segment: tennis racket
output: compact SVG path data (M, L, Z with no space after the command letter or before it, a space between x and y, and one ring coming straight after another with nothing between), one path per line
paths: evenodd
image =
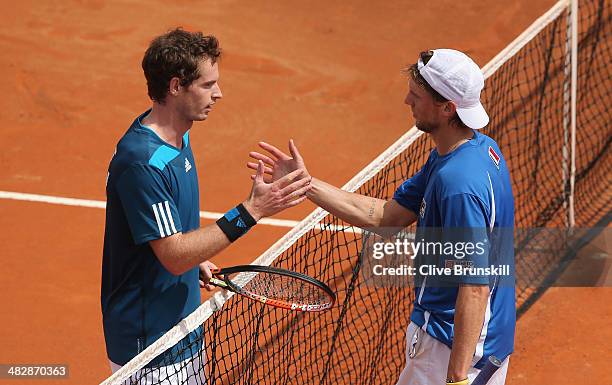
M326 284L308 275L280 268L256 265L240 265L232 267L210 270L213 275L209 283L228 290L248 298L274 307L297 311L312 312L322 311L332 308L336 298L335 294Z
M502 366L502 362L494 356L490 356L487 362L478 375L471 384L473 385L486 385L495 372Z

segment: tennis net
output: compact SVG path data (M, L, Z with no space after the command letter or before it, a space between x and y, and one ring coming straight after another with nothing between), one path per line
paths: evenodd
M173 383L214 384L394 384L404 364L404 337L413 298L411 287L378 288L363 281L361 257L362 233L318 208L254 262L303 272L327 283L337 294L337 304L329 311L314 314L290 312L273 308L226 293L217 293L192 314L108 379L103 384ZM484 132L497 141L509 164L516 201L516 226L523 228L568 228L607 225L610 217L610 110L605 106L612 86L609 62L611 58L610 1L580 1L578 13L570 13L571 2L564 0L559 2L482 69L487 78L483 102L492 120ZM414 127L351 180L343 189L386 199L390 198L398 185L411 176L424 164L434 143ZM527 232L516 236L517 308L523 311L559 273L558 265L566 255L566 241L559 231L552 238L542 233ZM172 368L159 368L181 359L186 360ZM193 341L169 351L178 341ZM532 247L534 243L547 245L548 251Z

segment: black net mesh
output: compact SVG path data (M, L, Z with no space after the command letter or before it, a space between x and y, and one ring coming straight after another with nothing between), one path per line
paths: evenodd
M610 64L612 47L611 2L603 0L597 1L580 1L579 6L579 28L577 104L576 159L576 177L574 198L576 215L576 225L581 227L594 226L600 221L603 215L608 215L611 207L612 193L610 187L610 178L612 167L610 144L612 139L611 110L606 107L607 94L612 90L612 68Z
M272 265L308 274L328 284L337 294L337 302L331 310L319 314L285 311L234 296L202 324L202 329L191 333L192 343L179 352L168 354L152 368L142 370L124 383L264 384L394 384L404 365L405 349L405 330L408 324L413 293L410 287L378 288L363 281L360 271L361 233L336 230L343 223L329 214L276 259ZM563 228L567 226L567 210L570 194L569 144L570 88L567 56L568 40L567 12L564 11L487 79L483 101L492 121L484 132L496 140L509 163L515 198L516 228ZM607 96L612 88L609 62L611 58L610 1L580 1L579 34L575 200L576 225L584 227L599 224L609 219L610 201L610 133L611 111L607 106ZM564 239L559 239L561 232L526 231L516 233L517 309L522 310L553 280L564 255ZM425 162L432 147L431 141L423 135L359 189L360 193L385 199L391 198L397 186L416 172ZM193 354L202 360L189 359L181 364L182 377L158 366L180 360Z

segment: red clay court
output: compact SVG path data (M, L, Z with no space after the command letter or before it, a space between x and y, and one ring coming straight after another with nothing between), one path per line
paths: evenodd
M151 38L175 26L217 35L224 52L220 65L222 98L207 121L193 125L191 140L199 172L202 211L222 213L245 198L250 189L248 154L260 139L284 147L290 137L296 141L312 174L335 185L343 185L414 125L408 107L403 104L407 85L399 69L413 62L421 50L442 47L462 49L482 67L554 4L554 0L480 1L372 1L330 2L232 1L206 3L184 0L170 4L162 1L105 2L100 0L7 2L0 17L0 66L5 70L0 99L2 141L0 191L90 200L105 201L105 176L117 141L135 117L149 107L140 61ZM2 246L0 364L69 364L69 380L5 380L11 384L96 384L111 375L104 345L99 297L104 216L104 209L0 198L0 242ZM606 367L612 354L610 329L612 288L608 287L555 287L546 291L517 322L516 352L512 356L507 385L600 384L609 376ZM273 225L259 224L249 234L212 260L221 266L251 262L288 231L290 223ZM315 208L307 203L278 215L278 219L299 221Z

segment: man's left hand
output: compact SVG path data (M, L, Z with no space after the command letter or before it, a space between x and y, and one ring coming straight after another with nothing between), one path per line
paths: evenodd
M211 269L217 269L217 266L213 263L209 261L206 261L199 264L199 273L200 281L199 279L200 288L204 288L209 291L212 291L214 288L214 286L209 284L209 282L212 277Z

